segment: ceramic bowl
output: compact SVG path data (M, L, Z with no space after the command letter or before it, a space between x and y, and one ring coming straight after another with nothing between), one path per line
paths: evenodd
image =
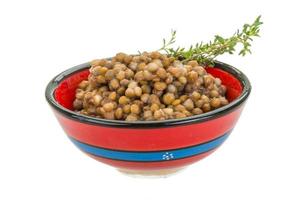
M230 103L227 105L212 111L203 114L180 119L176 119L160 121L143 121L129 122L125 121L100 119L79 114L73 111L72 103L75 97L75 92L77 85L89 75L89 63L85 63L71 68L59 74L51 80L46 89L46 98L60 124L70 140L74 144L87 155L101 162L119 169L120 171L131 174L154 175L163 175L175 172L206 157L216 150L229 136L239 118L251 90L251 86L247 77L239 70L225 63L217 62L215 67L206 67L207 72L221 79L223 84L227 87L226 95Z

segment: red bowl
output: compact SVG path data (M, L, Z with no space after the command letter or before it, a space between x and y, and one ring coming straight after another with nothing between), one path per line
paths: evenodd
M139 173L152 171L161 172L172 172L173 169L181 168L197 161L207 156L217 149L227 138L233 129L242 111L251 90L251 86L248 79L242 72L231 66L217 61L214 68L207 67L206 70L212 75L221 79L223 84L227 87L226 95L230 103L227 105L212 111L203 114L180 119L176 119L160 121L140 121L132 122L113 120L100 119L79 114L73 111L72 103L75 97L75 91L77 86L80 82L88 77L90 65L87 63L76 66L65 71L56 76L48 85L46 89L46 98L59 122L69 138L77 147L88 155L97 160L107 164L126 171L135 170Z

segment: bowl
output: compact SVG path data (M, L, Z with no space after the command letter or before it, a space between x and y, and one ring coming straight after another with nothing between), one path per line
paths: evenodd
M74 144L82 151L89 156L101 162L114 167L127 174L150 175L165 175L173 173L208 156L213 152L228 138L240 116L251 90L251 86L247 77L239 70L227 64L217 61L216 60L215 67L206 67L207 72L221 79L223 84L227 87L226 97L230 101L227 105L206 113L180 119L175 119L160 121L137 121L133 122L114 120L101 119L83 115L73 111L72 103L75 97L75 92L77 85L89 75L89 63L85 63L71 68L57 75L51 80L46 89L46 98L60 124L70 140Z

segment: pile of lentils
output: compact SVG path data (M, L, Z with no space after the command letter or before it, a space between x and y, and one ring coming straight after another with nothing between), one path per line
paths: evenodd
M113 120L139 121L146 120L162 120L183 118L204 113L228 104L228 100L225 98L226 88L221 82L220 78L215 78L211 75L207 73L204 67L200 65L194 60L184 63L172 57L156 52L145 52L140 55L128 55L124 53L119 53L111 59L98 59L91 62L90 74L87 80L83 80L78 86L76 90L76 97L73 104L75 111L88 116Z

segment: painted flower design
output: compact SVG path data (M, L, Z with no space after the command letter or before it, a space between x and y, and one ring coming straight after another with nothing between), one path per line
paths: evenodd
M168 152L167 152L163 154L162 157L163 160L170 160L174 158L173 154Z

